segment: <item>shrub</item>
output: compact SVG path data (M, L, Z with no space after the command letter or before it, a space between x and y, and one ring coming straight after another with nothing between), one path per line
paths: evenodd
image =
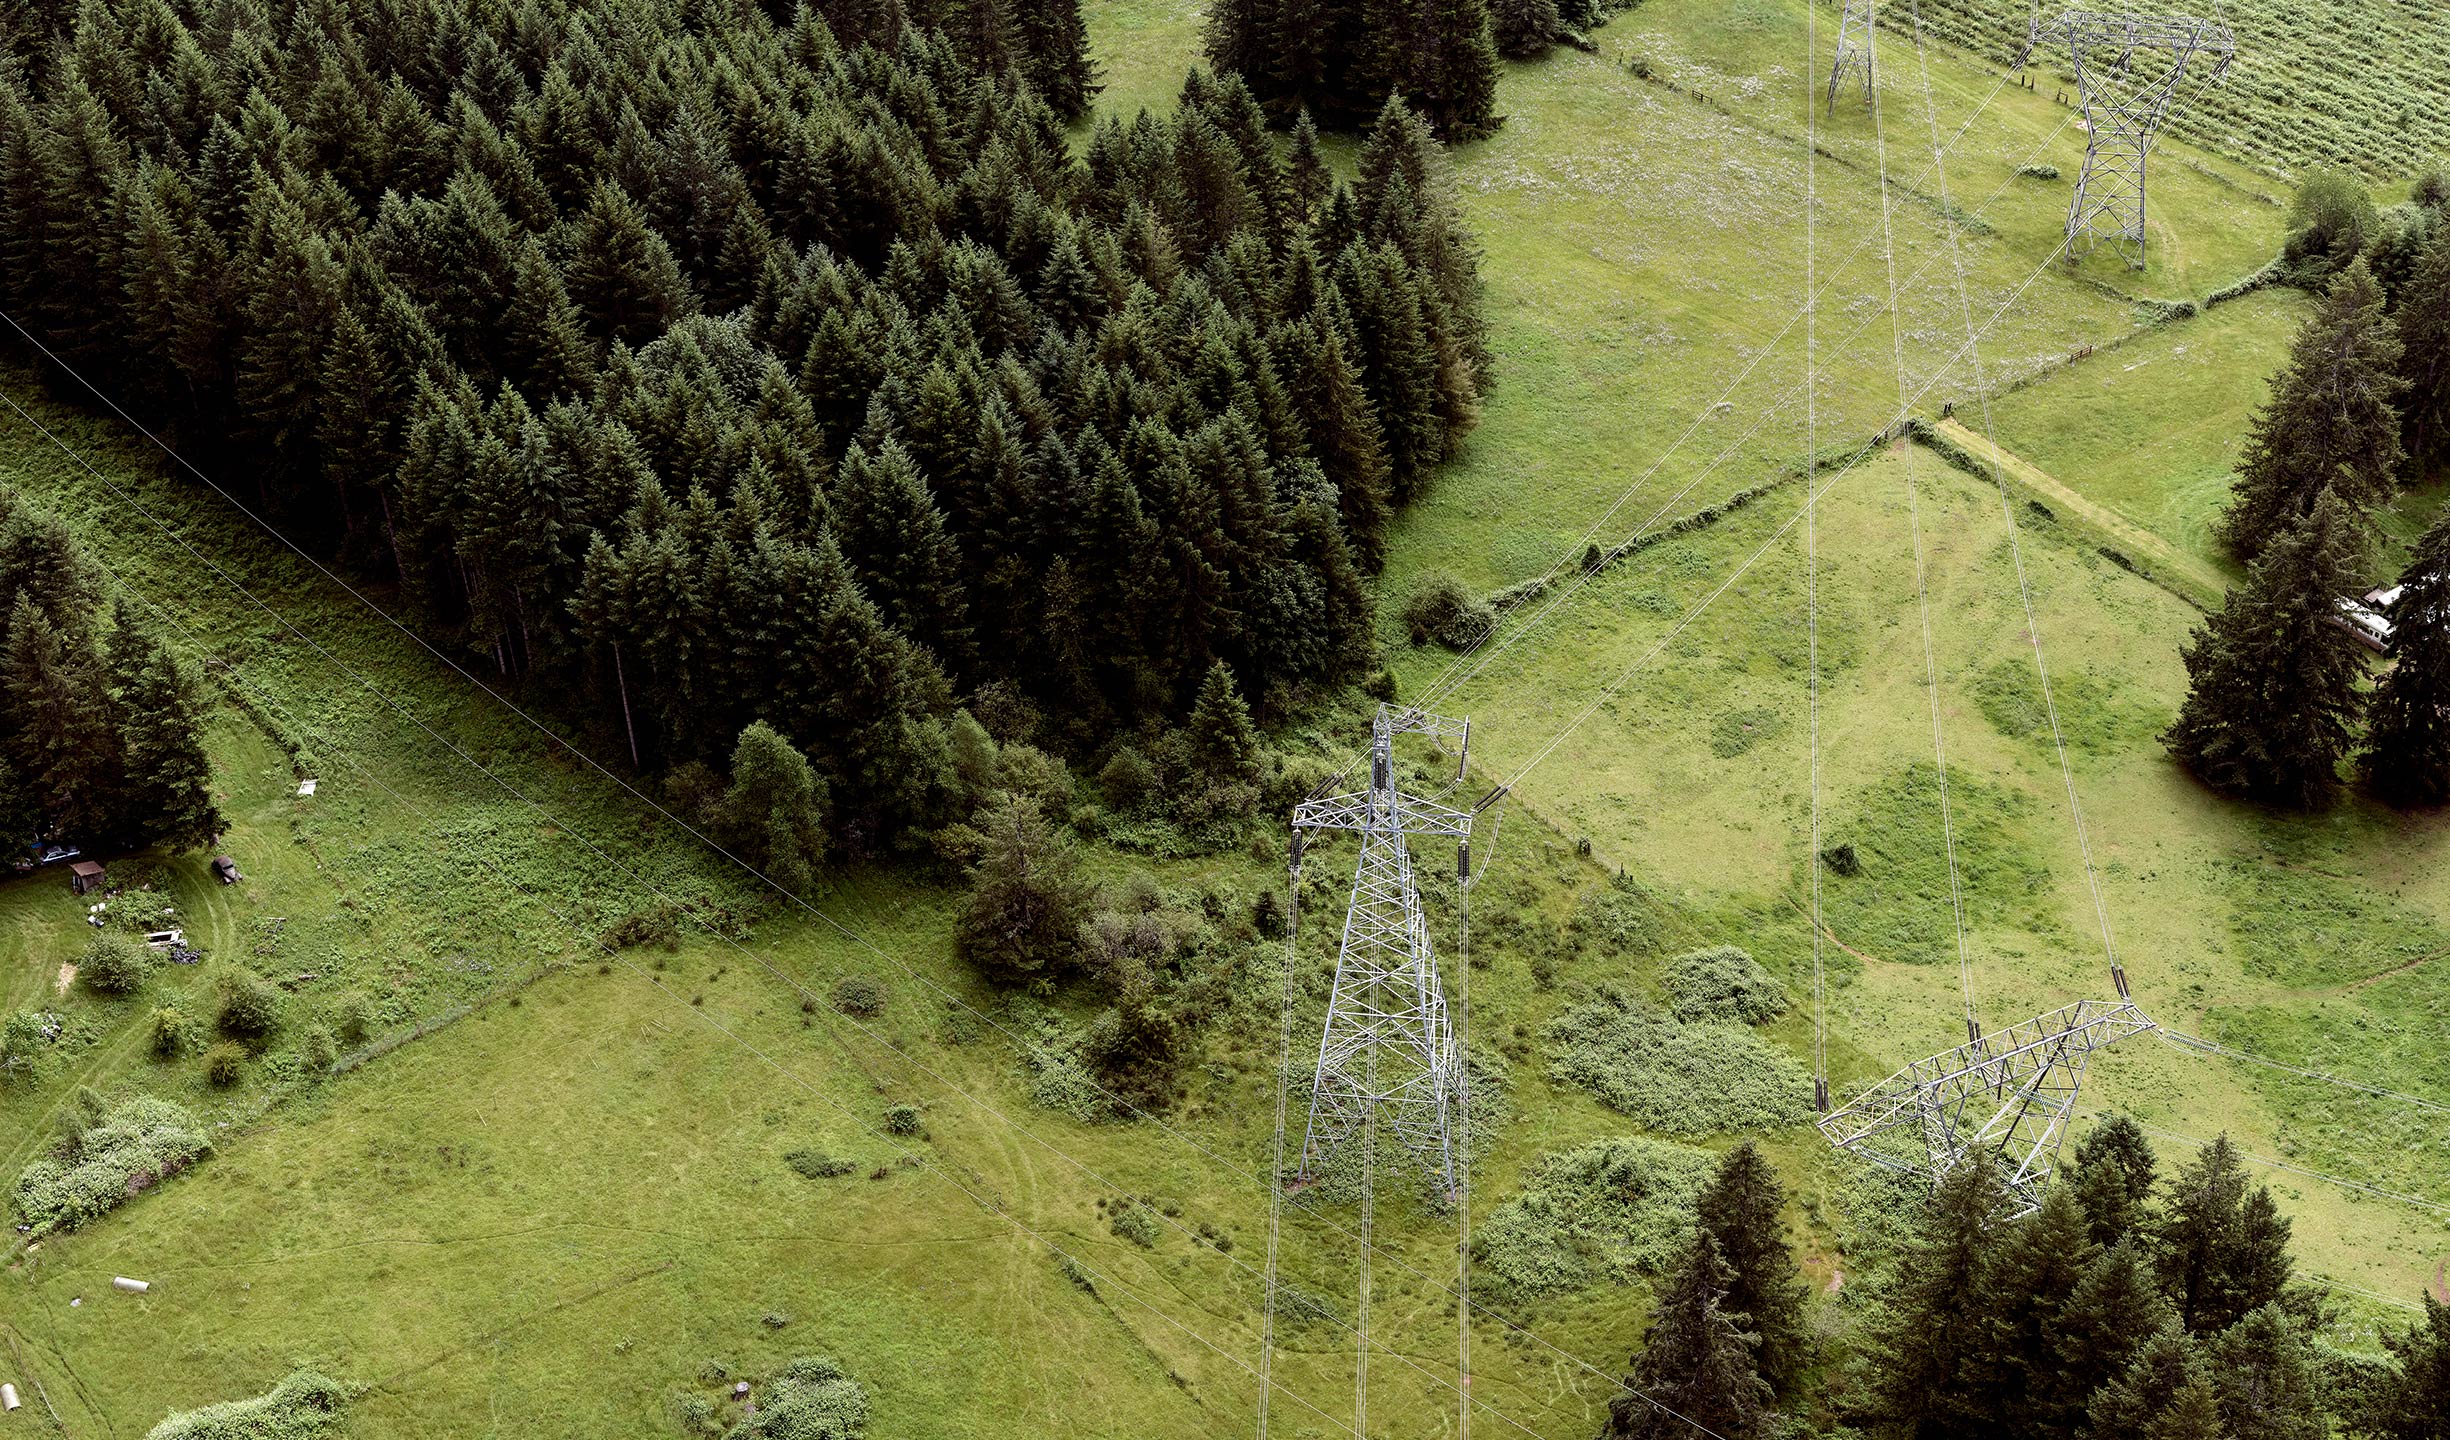
M2319 168L2307 172L2290 206L2284 257L2292 262L2325 261L2324 270L2344 265L2362 251L2376 226L2377 211L2363 183L2354 175L2337 169Z
M1079 930L1092 905L1089 887L1078 878L1072 845L1045 819L1035 801L1004 794L980 815L985 850L973 873L973 888L956 922L955 939L961 955L991 977L1007 983L1070 970L1079 957Z
M1842 877L1853 877L1861 874L1863 868L1860 857L1854 846L1849 842L1825 848L1820 852L1820 861L1833 873Z
M1543 1158L1530 1169L1523 1192L1500 1203L1475 1230L1474 1257L1478 1278L1495 1293L1509 1298L1531 1298L1604 1282L1623 1283L1642 1273L1658 1273L1673 1259L1691 1231L1695 1200L1709 1179L1714 1159L1705 1151L1648 1139L1632 1137L1600 1141Z
M0 1024L0 1080L12 1083L31 1079L41 1067L49 1045L60 1029L59 1017L49 1012L22 1009L11 1012Z
M1668 963L1663 978L1675 1018L1688 1022L1722 1022L1755 1025L1776 1017L1788 1008L1789 1000L1782 986L1743 950L1729 945L1682 954Z
M1381 668L1368 676L1361 682L1359 687L1362 693L1370 698L1388 703L1396 701L1398 693L1397 679L1390 668Z
M831 999L834 1008L844 1014L862 1018L875 1017L883 1012L887 998L883 985L871 976L855 975L842 979L833 989Z
M888 1133L897 1136L918 1136L925 1132L920 1110L913 1104L897 1104L887 1108L884 1117L884 1125Z
M207 1406L193 1411L172 1414L147 1433L146 1440L317 1440L317 1436L338 1435L348 1395L339 1383L312 1370L298 1370L262 1396Z
M1432 641L1451 649L1461 650L1479 640L1495 622L1494 612L1487 604L1470 594L1455 577L1444 572L1431 572L1421 578L1402 607L1401 617L1415 645Z
M79 1136L69 1157L46 1156L27 1165L16 1180L16 1207L37 1234L70 1228L91 1220L187 1166L211 1148L206 1134L183 1107L151 1096L133 1096L108 1109Z
M1155 767L1138 748L1126 745L1117 748L1099 772L1098 785L1108 805L1118 813L1136 813L1145 807L1157 791L1160 781Z
M2020 177L2041 180L2058 180L2061 176L2061 171L2055 165L2043 164L2026 164L2019 166L2015 173Z
M1145 1249L1153 1249L1161 1237L1160 1223L1149 1211L1146 1206L1136 1202L1127 1202L1117 1207L1110 1222L1110 1230L1115 1235Z
M871 1407L867 1391L830 1358L804 1357L795 1359L767 1386L754 1415L748 1416L729 1432L729 1440L858 1440L866 1434Z
M216 1025L223 1033L244 1039L260 1039L278 1030L285 998L279 990L261 977L242 967L231 966L221 971L215 979Z
M332 1025L340 1041L351 1046L363 1045L379 1027L379 1018L372 1000L361 991L352 990L341 995L334 1004Z
M1491 7L1491 35L1501 54L1514 59L1531 58L1544 52L1559 39L1563 28L1556 0L1496 0Z
M161 1059L172 1058L183 1052L193 1043L195 1032L194 1022L184 1011L173 1005L163 1005L154 1009L148 1021L148 1043L152 1054Z
M310 1076L320 1077L329 1073L337 1057L337 1045L333 1033L320 1023L307 1026L299 1039L298 1054L300 1062Z
M1792 1056L1745 1030L1722 1024L1682 1024L1619 986L1609 986L1562 1013L1550 1026L1549 1071L1555 1081L1580 1087L1650 1128L1670 1134L1704 1135L1798 1124L1811 1119L1813 1090L1804 1069Z
M94 934L77 963L77 979L95 993L108 996L125 996L140 990L152 972L154 955L144 943L130 935L107 931Z
M242 1046L224 1041L209 1048L204 1057L204 1073L209 1083L218 1088L228 1088L236 1084L243 1076L246 1053Z
M819 1150L804 1148L785 1152L784 1162L804 1178L813 1180L839 1177L853 1172L857 1168L854 1162Z
M995 787L1039 801L1044 812L1061 820L1070 813L1075 793L1074 777L1063 760L1028 744L1014 743L1003 747L994 762Z

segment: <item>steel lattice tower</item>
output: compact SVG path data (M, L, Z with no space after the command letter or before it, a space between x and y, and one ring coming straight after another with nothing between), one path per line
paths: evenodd
M2125 1037L2157 1028L2130 1000L2113 1002L2081 1001L1908 1066L1817 1124L1830 1142L1882 1167L1921 1176L1934 1184L1978 1150L1998 1155L2010 1215L2022 1215L2038 1207L2092 1052Z
M1293 814L1298 843L1304 831L1357 831L1361 843L1334 982L1322 1033L1298 1179L1312 1179L1340 1146L1374 1123L1422 1162L1442 1196L1456 1185L1462 1076L1411 863L1409 836L1468 837L1471 815L1403 792L1394 783L1393 742L1396 735L1419 734L1468 746L1468 724L1382 704L1373 723L1368 790L1303 802Z
M2236 41L2228 27L2186 16L2151 17L2128 13L2099 13L2069 9L2049 21L2033 18L2019 70L2043 41L2063 41L2071 52L2090 140L2065 227L2069 247L2105 240L2132 251L2133 263L2140 268L2146 243L2146 160L2168 108L2188 68L2200 53L2217 57L2211 81L2222 78L2234 57ZM2136 62L2139 52L2154 58L2139 72Z
M1835 46L1835 55L1828 85L1827 109L1833 113L1835 100L1849 70L1860 70L1864 100L1867 106L1874 103L1876 51L1876 0L1845 0Z

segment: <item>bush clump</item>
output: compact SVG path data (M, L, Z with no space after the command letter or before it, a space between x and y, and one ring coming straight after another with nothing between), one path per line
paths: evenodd
M214 985L216 1026L223 1034L254 1041L269 1036L280 1027L285 996L269 982L243 967L231 966L217 974Z
M1415 645L1433 641L1450 649L1460 650L1478 641L1496 621L1493 609L1466 590L1454 576L1443 572L1432 572L1419 580L1399 614Z
M229 1042L221 1042L209 1048L204 1055L204 1073L209 1083L217 1088L230 1088L243 1079L246 1053L242 1046Z
M886 993L882 983L867 975L853 975L838 982L831 993L831 1002L837 1011L857 1018L871 1018L882 1014L886 1003Z
M1472 1252L1478 1279L1498 1295L1519 1299L1559 1293L1602 1282L1624 1283L1638 1274L1656 1273L1670 1263L1691 1231L1695 1201L1714 1167L1711 1155L1698 1149L1637 1137L1600 1141L1542 1158L1528 1173L1523 1192L1500 1203L1476 1229Z
M1161 1237L1161 1229L1158 1221L1145 1205L1135 1202L1127 1202L1117 1207L1110 1222L1110 1229L1113 1234L1144 1249L1154 1249Z
M906 1137L923 1135L924 1131L923 1119L917 1106L909 1104L897 1104L887 1108L884 1115L884 1127L889 1134Z
M1682 954L1669 962L1662 978L1674 1016L1684 1022L1717 1022L1757 1025L1784 1013L1790 1001L1782 986L1746 952L1730 945Z
M1812 1118L1812 1086L1804 1069L1793 1057L1743 1029L1724 1024L1683 1024L1620 986L1608 986L1561 1014L1552 1024L1549 1037L1549 1072L1556 1081L1581 1087L1651 1129L1671 1134L1699 1136L1800 1124Z
M62 1143L56 1152L31 1162L20 1172L14 1192L19 1213L36 1235L71 1228L101 1216L123 1201L187 1167L211 1148L206 1133L185 1109L168 1101L141 1095L123 1099Z
M2056 180L2061 178L2061 172L2055 165L2043 164L2026 164L2019 166L2015 173L2020 177L2039 180Z
M151 974L154 958L152 951L141 941L130 935L106 931L95 934L78 960L76 978L94 993L107 996L125 996L139 991Z
M171 1414L147 1433L146 1440L310 1440L339 1433L348 1394L338 1382L312 1370L298 1370L264 1395Z
M859 1440L866 1435L871 1408L868 1392L829 1357L803 1357L792 1360L759 1397L756 1411L727 1432L728 1440Z
M840 1177L851 1173L857 1168L855 1162L820 1150L803 1148L785 1152L784 1162L804 1178L814 1180Z
M170 1059L185 1051L193 1043L196 1028L191 1018L176 1005L162 1005L153 1010L148 1022L148 1040L151 1051L157 1058Z

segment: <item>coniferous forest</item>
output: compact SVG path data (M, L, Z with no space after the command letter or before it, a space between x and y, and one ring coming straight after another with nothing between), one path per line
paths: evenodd
M745 727L763 720L807 756L829 790L835 839L864 847L941 816L950 711L983 690L1059 719L1053 742L1086 753L1112 734L1180 719L1216 661L1264 711L1355 674L1369 654L1364 589L1390 519L1473 425L1486 373L1475 264L1428 124L1398 102L1375 118L1354 185L1334 181L1310 150L1283 160L1247 87L1192 74L1174 117L1102 121L1076 159L1063 129L1095 88L1073 4L915 6L435 1L281 6L257 0L102 0L73 10L6 10L16 72L0 82L0 296L47 344L306 547L407 591L433 636L505 677L558 694L603 747L649 770L727 759Z

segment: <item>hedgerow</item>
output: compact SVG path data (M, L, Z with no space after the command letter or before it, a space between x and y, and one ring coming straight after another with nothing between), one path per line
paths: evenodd
M124 1099L105 1111L98 1122L57 1150L26 1165L15 1183L17 1211L37 1235L86 1223L190 1165L212 1148L204 1130L183 1107L157 1098L139 1095Z

